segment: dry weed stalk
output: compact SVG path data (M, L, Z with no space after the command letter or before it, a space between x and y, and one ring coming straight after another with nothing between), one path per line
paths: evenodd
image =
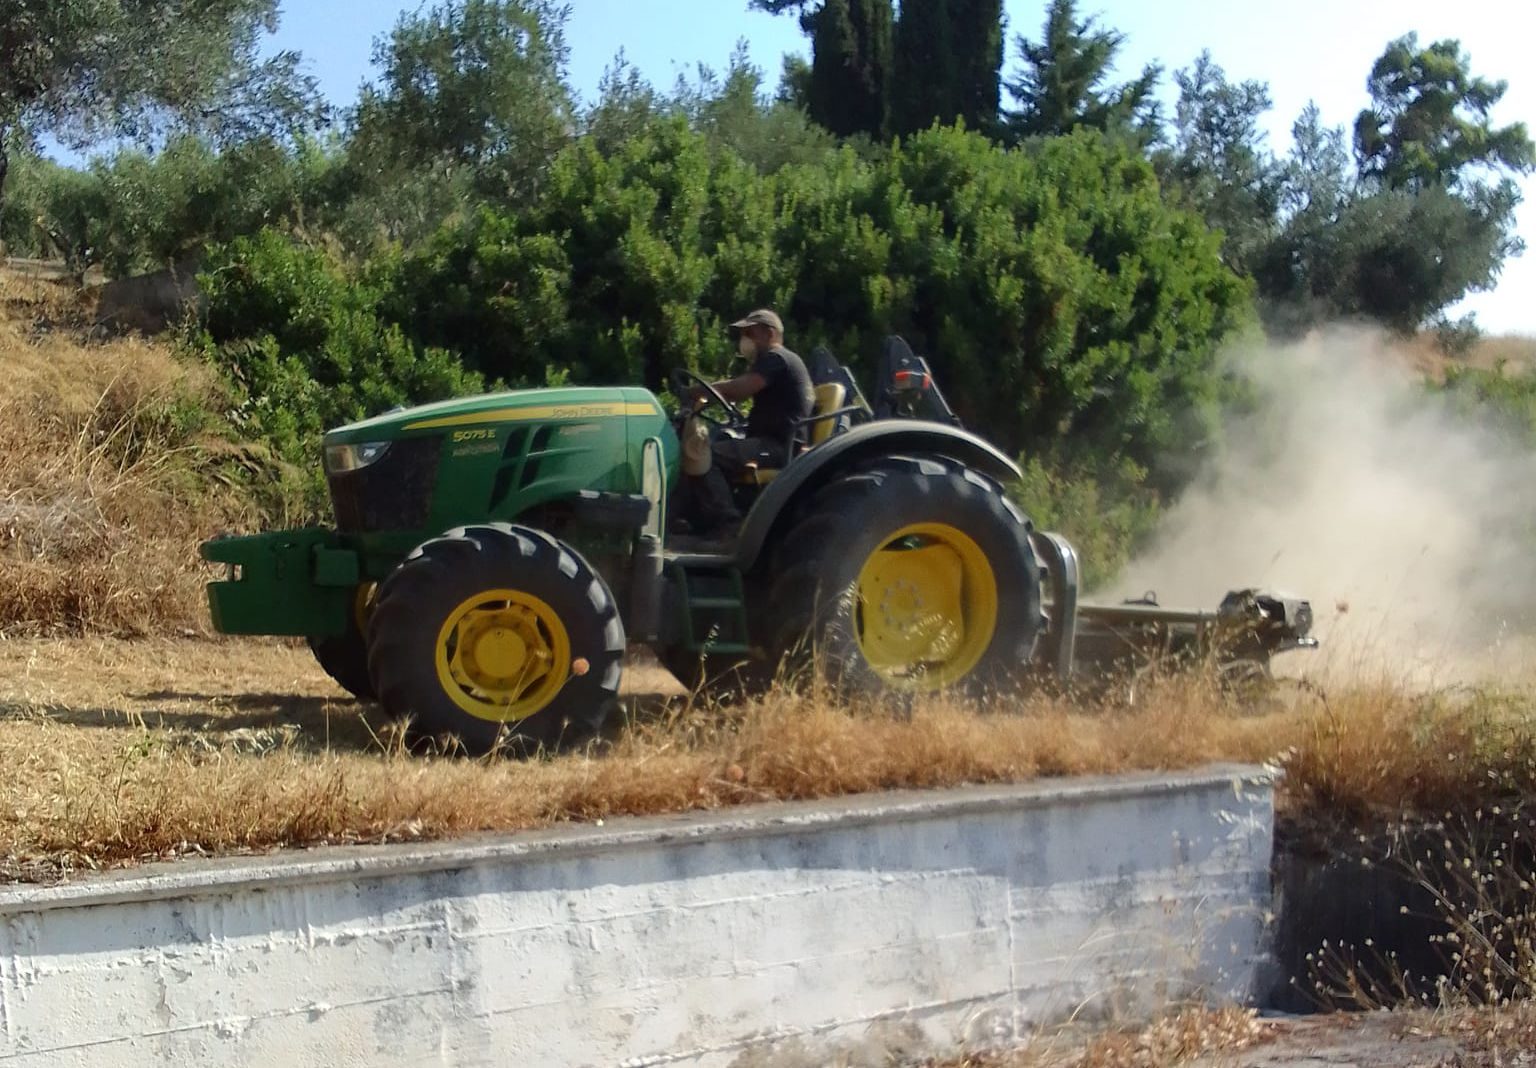
M1273 1026L1260 1021L1253 1010L1233 1006L1177 1008L1138 1029L1080 1036L1044 1034L1035 1037L1023 1050L972 1056L953 1061L931 1062L927 1068L1171 1068L1211 1053L1236 1053L1259 1045L1273 1038Z
M1536 994L1536 824L1527 799L1518 798L1468 812L1447 812L1432 822L1415 821L1394 827L1391 870L1401 875L1405 886L1420 891L1429 911L1416 917L1427 922L1427 965L1406 966L1396 951L1383 952L1368 941L1364 946L1325 944L1309 956L1313 993L1321 1007L1381 1010L1429 1009L1457 1020L1476 1017L1498 1025L1503 1012L1529 1005ZM1410 906L1404 904L1400 912L1410 916Z

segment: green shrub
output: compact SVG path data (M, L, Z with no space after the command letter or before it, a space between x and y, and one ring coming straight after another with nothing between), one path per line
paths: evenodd
M1453 411L1473 424L1494 432L1522 448L1536 447L1536 374L1529 372L1510 374L1501 367L1486 369L1464 366L1453 366L1447 369L1443 382L1431 387L1444 396Z
M1156 495L1144 487L1145 472L1127 464L1104 475L1047 463L1037 458L1022 458L1023 479L1012 489L1013 497L1038 529L1061 534L1077 548L1083 573L1083 589L1090 591L1112 581L1152 533L1160 514Z
M316 471L319 437L332 427L376 415L391 408L484 391L482 376L466 371L452 353L418 345L380 316L380 306L389 276L388 262L369 270L348 271L332 256L271 231L211 249L203 282L208 312L193 344L220 370L232 389L230 420L245 439L268 444L282 459Z
M574 381L591 384L639 382L657 390L675 365L723 372L729 357L723 324L749 306L773 305L785 311L790 345L803 353L823 343L867 381L886 335L899 331L932 361L946 390L968 424L1012 451L1051 452L1074 462L1133 463L1161 490L1178 486L1215 432L1220 396L1214 355L1222 339L1253 320L1248 286L1220 263L1218 242L1197 217L1165 207L1152 169L1129 151L1091 133L1057 139L1029 152L1002 150L979 136L954 129L930 131L873 159L846 148L813 164L786 164L767 177L677 118L656 121L606 154L596 142L580 142L557 160L538 206L516 215L489 209L441 231L427 248L406 258L385 312L419 343L459 351L472 369L512 381L537 380L549 365L568 368Z

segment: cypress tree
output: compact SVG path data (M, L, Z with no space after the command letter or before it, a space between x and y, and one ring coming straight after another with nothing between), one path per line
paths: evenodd
M955 90L958 81L955 43L951 39L951 21L946 10L946 0L902 0L900 15L895 31L895 67L892 92L892 116L895 132L906 135L925 129L935 121L949 122L960 112L960 103Z
M927 128L936 121L946 125L962 118L969 129L992 133L998 126L1003 55L1002 0L903 0L894 38L896 55L892 107L893 127L903 135Z
M990 134L998 129L1001 98L1001 69L1004 58L1003 0L951 0L949 6L952 29L949 40L958 51L957 63L959 116L965 120L967 128Z
M886 133L888 120L893 20L892 0L828 0L810 18L813 52L808 95L809 110L813 119L837 136L846 137L862 133L878 138Z

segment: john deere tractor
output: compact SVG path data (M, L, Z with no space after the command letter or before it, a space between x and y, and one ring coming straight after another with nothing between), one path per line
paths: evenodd
M682 545L668 536L667 501L679 473L679 432L686 417L707 417L725 434L741 433L742 413L689 371L673 374L672 391L683 397L696 382L712 397L701 411L670 413L653 393L636 387L539 389L468 398L392 412L329 432L322 443L336 526L220 538L201 547L204 560L228 566L227 577L208 586L213 621L221 633L306 637L323 669L357 698L377 701L421 740L452 738L473 753L501 745L557 748L598 733L616 705L627 646L648 645L686 684L742 692L766 686L780 671L815 670L840 691L898 698L945 689L976 693L1008 687L1032 670L1070 677L1086 648L1099 663L1154 644L1201 644L1223 624L1235 624L1244 661L1265 664L1270 653L1305 643L1310 614L1304 603L1249 591L1234 610L1177 614L1142 606L1095 610L1077 604L1076 556L1062 539L1035 531L1004 489L1020 473L1010 458L959 425L924 362L895 337L887 342L871 404L849 373L821 350L809 361L817 388L814 414L793 428L783 470L748 469L734 488L746 518L728 542Z

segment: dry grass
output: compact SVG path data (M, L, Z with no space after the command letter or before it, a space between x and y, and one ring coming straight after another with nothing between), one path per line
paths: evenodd
M279 642L77 639L0 641L0 758L12 772L0 784L0 848L13 878L46 878L67 870L189 854L448 837L615 817L711 809L762 801L823 798L880 790L1026 781L1043 777L1189 768L1217 761L1285 762L1283 808L1299 816L1344 809L1401 813L1403 806L1484 795L1490 769L1521 763L1486 740L1502 737L1514 705L1365 691L1328 696L1302 690L1264 709L1238 710L1199 676L1151 682L1133 706L1089 706L1038 696L992 714L935 701L904 717L787 692L732 710L692 706L658 668L635 671L625 724L600 749L540 761L429 759L405 755L377 709L350 701L320 674L304 648Z
M1424 1027L1431 1032L1456 1038L1465 1045L1474 1056L1465 1059L1463 1064L1499 1066L1536 1064L1536 1003L1527 1001L1493 1008L1439 1013L1432 1016Z
M1524 334L1512 334L1487 337L1478 342L1470 355L1476 366L1491 368L1504 364L1516 369L1528 370L1536 365L1536 335Z
M1176 1010L1138 1031L1080 1035L1042 1034L1021 1051L975 1056L931 1065L927 1068L1173 1068L1186 1065L1225 1068L1241 1065L1272 1066L1284 1065L1439 1066L1446 1068L1504 1068L1536 1064L1536 1012L1529 1003L1496 1010L1409 1010L1360 1014L1332 1014L1263 1021L1250 1011L1234 1008Z
M207 458L226 447L200 434L196 424L212 405L212 382L201 370L177 359L165 345L139 340L87 341L84 336L89 309L79 296L60 284L0 274L0 455L0 627L6 631L146 633L206 628L197 544L213 530L239 524L247 504L207 475Z
M1536 368L1536 336L1515 334L1489 336L1478 340L1464 356L1449 356L1442 350L1433 334L1421 334L1409 341L1403 342L1396 348L1408 357L1415 370L1434 379L1442 379L1447 368L1455 366L1491 370L1503 366L1507 373L1524 373Z
M1331 696L1317 691L1284 756L1288 810L1351 825L1476 808L1500 799L1536 795L1536 723L1531 696L1525 693L1466 690L1419 693L1380 684L1357 687Z
M836 796L881 789L1011 781L1133 768L1184 767L1225 758L1255 759L1272 751L1266 719L1210 721L1210 710L1163 701L1134 713L1088 714L1042 701L1026 715L980 716L958 707L935 704L906 719L785 694L732 711L698 709L658 695L632 699L630 722L602 751L533 762L424 759L403 755L374 709L344 700L300 649L277 643L60 640L0 644L0 702L9 712L0 729L0 757L13 771L0 786L0 848L20 871L38 860L72 866L117 863L195 851L219 852L334 842L377 842L525 828L563 821L714 808L756 801ZM671 681L654 670L641 683Z
M1214 1053L1230 1055L1267 1043L1275 1037L1275 1025L1259 1020L1253 1011L1234 1007L1216 1008L1189 1008L1174 1012L1136 1031L1114 1031L1081 1037L1069 1034L1040 1036L1025 1050L974 1056L929 1066L933 1068L1171 1068Z

